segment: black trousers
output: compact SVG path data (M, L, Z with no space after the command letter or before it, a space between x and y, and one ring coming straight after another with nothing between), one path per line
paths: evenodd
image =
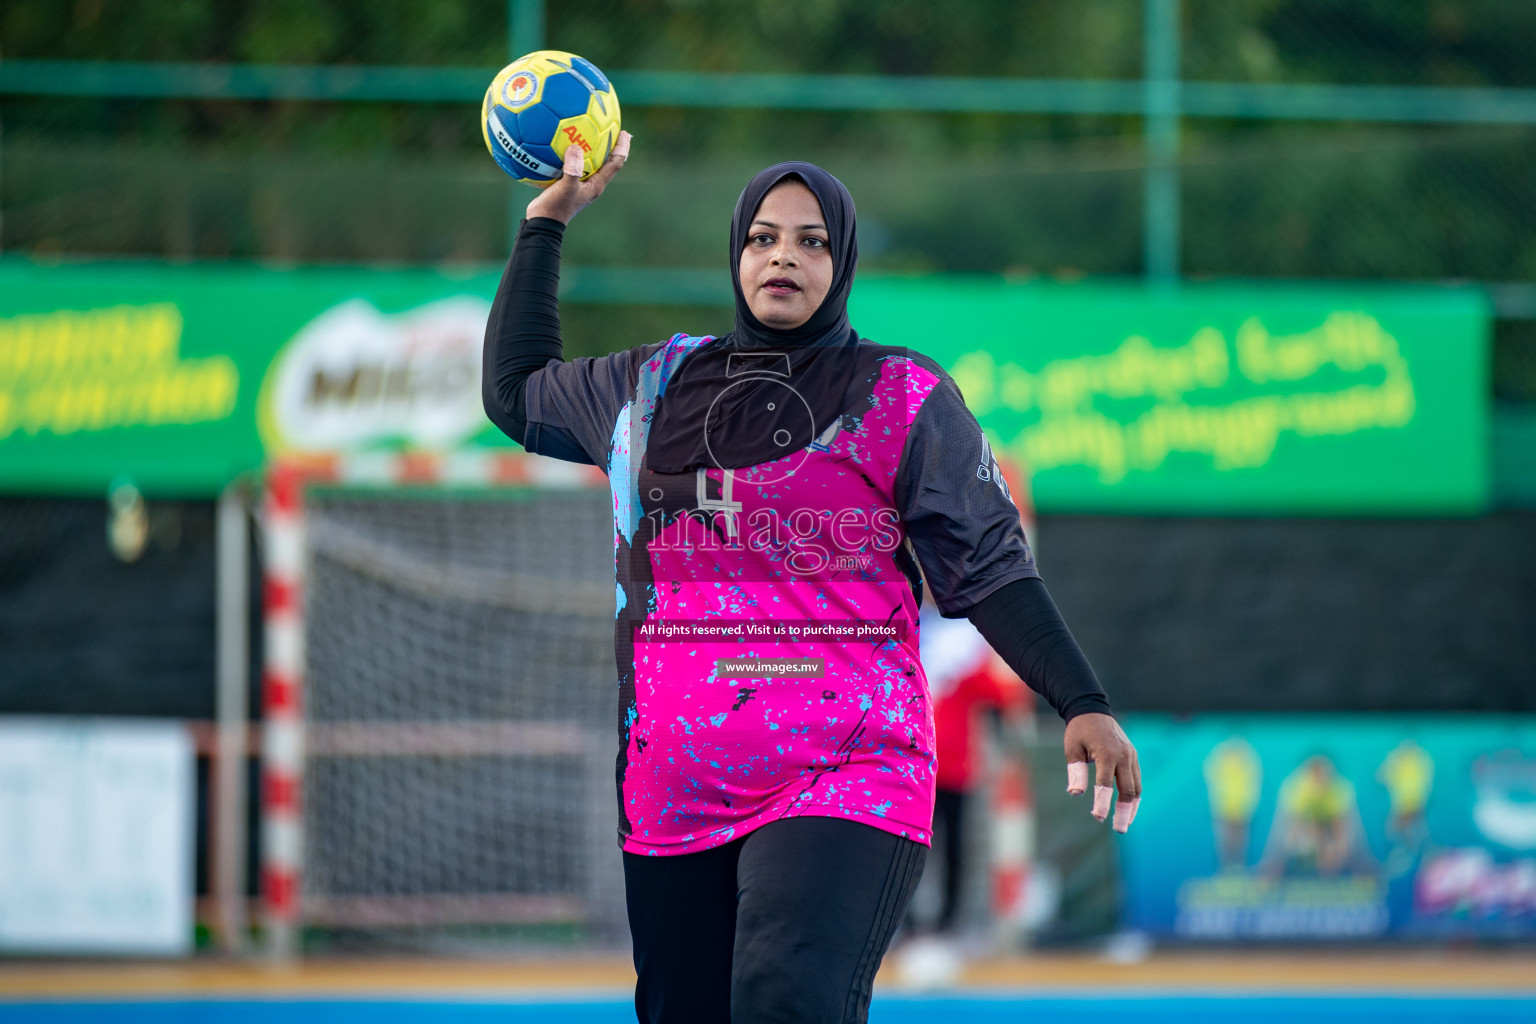
M965 831L968 796L965 792L940 788L936 792L934 831L935 844L942 844L944 869L942 902L936 930L940 932L950 932L953 928L959 905L965 865Z
M859 823L833 818L802 817L778 820L721 847L698 853L661 858L624 853L627 903L637 973L636 1010L640 1024L862 1024L866 1021L874 976L920 876L927 847Z

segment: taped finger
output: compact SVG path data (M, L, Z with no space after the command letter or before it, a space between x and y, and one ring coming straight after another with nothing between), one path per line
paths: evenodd
M1068 775L1067 792L1072 795L1081 795L1086 792L1088 781L1088 763L1081 761L1068 762L1067 769Z
M620 138L603 164L590 180L596 181L601 186L605 186L626 163L629 150L629 137L621 132Z
M1139 802L1139 797L1128 801L1117 801L1115 807L1113 825L1114 830L1121 833L1125 833L1134 819Z
M1113 788L1109 786L1095 785L1094 790L1094 798L1092 814L1097 821L1102 822L1109 816L1113 795Z

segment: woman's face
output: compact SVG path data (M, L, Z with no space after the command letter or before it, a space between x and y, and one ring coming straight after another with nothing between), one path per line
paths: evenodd
M830 289L834 268L823 212L814 194L802 182L790 180L773 187L764 197L748 229L748 237L739 261L739 278L749 309L763 325L778 329L792 329L805 323L817 310Z

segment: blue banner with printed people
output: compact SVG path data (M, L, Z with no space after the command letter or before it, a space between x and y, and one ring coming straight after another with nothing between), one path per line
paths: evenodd
M1156 935L1203 940L1262 940L1473 937L1536 938L1536 716L1472 716L1214 715L1190 717L1127 715L1126 728L1139 750L1146 789L1140 815L1121 846L1127 925Z

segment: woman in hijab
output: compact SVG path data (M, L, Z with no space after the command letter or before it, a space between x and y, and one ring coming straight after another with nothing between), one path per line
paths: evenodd
M838 179L808 162L779 163L754 176L738 200L729 235L736 324L723 337L681 335L603 357L563 360L556 295L561 240L570 218L599 196L627 159L631 137L623 132L608 162L586 182L573 146L562 178L530 203L487 326L482 388L489 418L529 451L604 468L611 482L615 532L619 835L638 982L635 1007L641 1022L865 1021L874 976L923 868L934 808L933 724L916 629L923 580L944 617L968 617L1010 666L1065 717L1069 792L1085 793L1095 763L1094 817L1113 817L1118 832L1130 826L1141 791L1135 751L1113 718L1104 692L1045 589L989 445L947 373L920 353L859 338L845 310L857 262L854 201Z

